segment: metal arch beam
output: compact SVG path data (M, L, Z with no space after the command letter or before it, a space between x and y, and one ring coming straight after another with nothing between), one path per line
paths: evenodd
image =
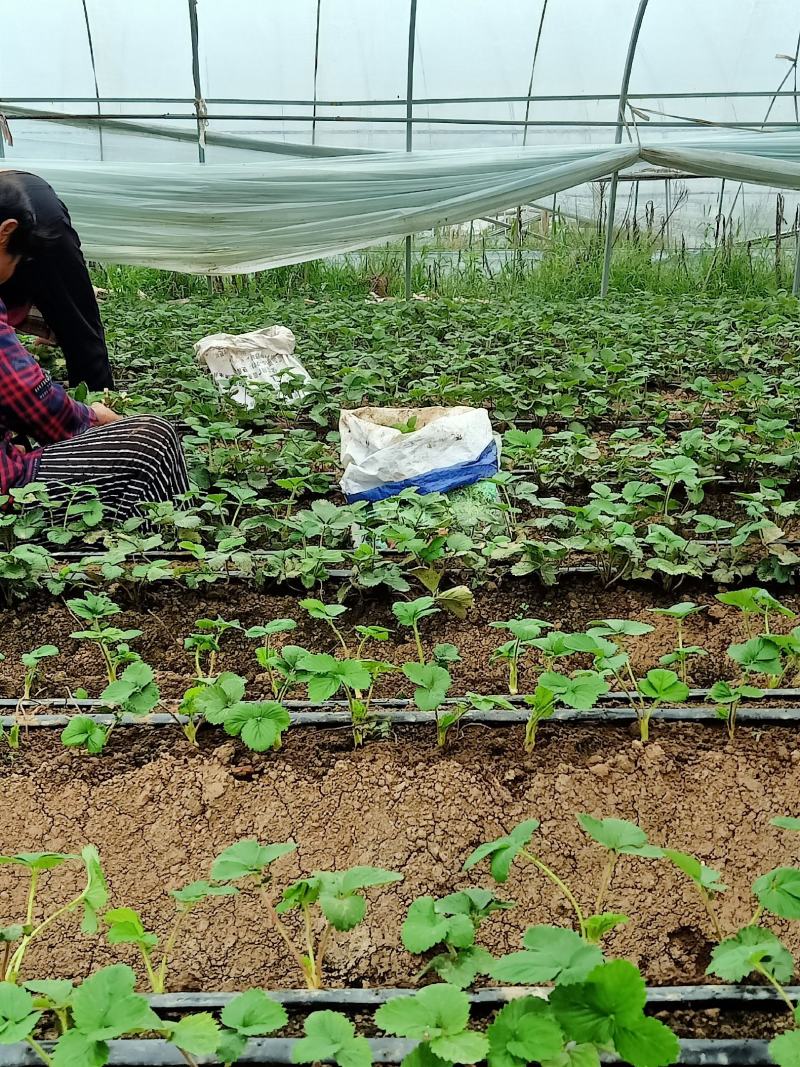
M411 153L413 146L413 108L415 49L417 5L417 0L410 0L407 60L406 122L406 151ZM405 240L405 299L410 302L412 294L412 238L409 234Z
M639 0L639 3L630 38L623 74L618 104L618 111L615 135L615 144L621 143L624 126L630 79L641 27L649 0ZM606 224L606 236L600 294L602 298L606 298L608 292L613 242L613 237L619 172L615 171L612 176Z

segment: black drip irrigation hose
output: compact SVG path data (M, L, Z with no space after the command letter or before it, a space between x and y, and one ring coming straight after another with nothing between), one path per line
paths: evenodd
M775 1063L769 1055L767 1040L737 1039L682 1039L680 1043L681 1053L676 1065L707 1065L711 1067L759 1067ZM160 1040L120 1040L109 1042L110 1055L107 1063L119 1067L185 1067L186 1061L177 1048ZM258 1064L288 1065L294 1063L293 1054L298 1039L284 1038L250 1039L244 1054L235 1062L243 1067ZM404 1057L413 1050L418 1042L400 1039L373 1039L368 1039L373 1063L400 1064ZM0 1067L42 1067L42 1061L27 1045L0 1046ZM218 1065L222 1062L214 1056L194 1055L193 1060L199 1065ZM602 1061L609 1063L619 1062L614 1056L602 1056ZM53 1045L48 1042L41 1042L45 1052L51 1052Z
M156 727L186 724L190 718L177 712L173 714L161 712L139 717L127 713L116 717L112 712L95 710L109 706L100 700L53 699L45 702L2 700L0 706L18 708L15 714L0 715L0 727L9 728L17 724L25 728L54 728L66 726L74 716L63 712L41 714L34 709L42 706L68 709L86 716L101 725ZM557 708L547 722L573 723L626 724L638 721L634 708L609 708L593 707L587 710ZM413 700L398 701L394 708L376 707L371 717L372 723L389 723L393 726L436 725L438 720L435 712L415 710ZM743 725L793 726L800 723L800 706L773 708L738 708L737 721ZM491 727L509 727L526 724L530 713L524 708L510 710L501 709L488 711L472 709L464 713L458 722ZM351 726L352 722L349 710L298 710L288 707L291 725L320 728ZM649 712L652 721L717 724L721 721L714 710L707 707L658 707ZM305 707L320 707L309 703Z
M713 984L709 985L648 986L646 1003L658 1008L703 1007L769 1005L782 1005L783 1001L772 987L767 986ZM319 990L285 989L267 991L269 997L289 1008L309 1010L332 1009L359 1011L376 1007L390 1000L413 993L413 989L402 987L378 987L374 988L328 988ZM233 992L180 992L152 995L147 998L155 1011L181 1012L219 1010L240 994ZM528 986L494 986L468 992L470 1004L488 1008L501 1008L504 1004L524 996L538 996L546 998L551 990L548 985ZM800 1000L800 986L788 986L784 989L791 1000Z

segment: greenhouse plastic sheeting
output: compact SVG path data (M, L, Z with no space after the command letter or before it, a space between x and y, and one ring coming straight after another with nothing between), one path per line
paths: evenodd
M144 265L195 273L247 272L334 255L442 224L454 224L536 200L644 161L687 171L800 190L800 132L697 137L648 145L629 144L371 154L351 157L240 164L138 164L25 162L15 160L12 169L33 170L51 182L68 205L88 255L100 261Z

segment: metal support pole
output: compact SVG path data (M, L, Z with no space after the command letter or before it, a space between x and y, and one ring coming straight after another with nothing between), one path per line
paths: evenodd
M408 39L407 64L406 124L406 151L411 153L413 145L413 102L414 80L415 40L417 5L417 0L410 0L409 34ZM409 234L405 240L405 297L408 302L412 296L412 238Z
M796 211L795 224L796 233L795 250L795 262L793 280L792 292L795 297L800 296L800 220L798 220L798 214Z
M98 121L97 125L98 131L99 153L101 162L104 158L104 148L102 122L101 118L102 110L96 68L96 64L90 22L86 0L83 0L83 10L92 70L95 90L96 106Z
M206 107L202 92L200 73L199 48L199 33L197 9L197 0L188 0L192 57L192 72L195 95L194 101L197 124L198 152L199 162L205 163L205 123Z
M629 83L639 35L648 0L640 0L630 38L619 96L615 144L621 143L625 119L625 111L627 104ZM600 294L602 298L606 298L608 292L613 241L613 236L618 184L618 171L615 170L612 176L606 223L606 236Z

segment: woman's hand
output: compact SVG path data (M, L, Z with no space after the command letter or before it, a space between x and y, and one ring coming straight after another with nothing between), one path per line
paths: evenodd
M94 412L98 425L107 425L120 420L123 417L107 406L99 402L95 402L90 405L91 410Z

